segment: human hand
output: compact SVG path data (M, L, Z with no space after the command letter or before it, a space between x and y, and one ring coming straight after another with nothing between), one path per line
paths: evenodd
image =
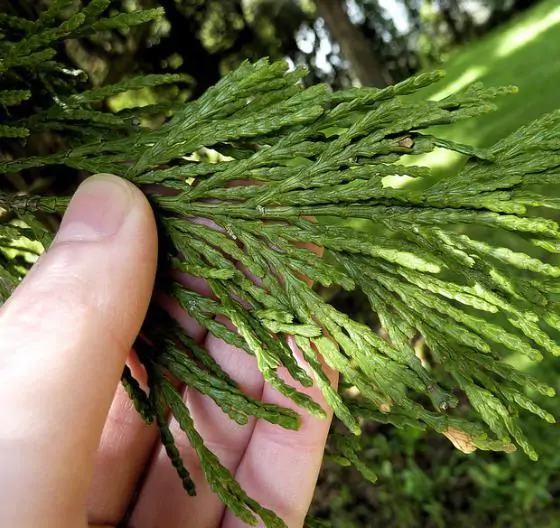
M195 454L175 422L170 424L184 460L198 488L196 497L187 496L159 440L157 428L145 425L118 382L126 361L138 379L144 375L130 350L142 324L152 293L157 257L156 228L151 210L140 190L113 176L97 176L82 185L72 201L55 241L0 310L0 401L3 409L0 425L0 527L47 527L116 526L127 516L126 527L196 528L237 527L244 525L227 510L206 483ZM300 431L287 431L263 421L252 421L243 427L234 423L208 398L185 388L183 396L206 443L234 475L251 497L280 515L290 528L302 525L314 491L330 421L317 419L303 412ZM195 340L204 344L209 352L249 395L267 402L297 409L295 405L265 384L252 357L209 334L167 298L161 302ZM326 407L317 388L296 387ZM204 283L185 277L185 285L203 293L206 289ZM337 376L328 372L334 384Z

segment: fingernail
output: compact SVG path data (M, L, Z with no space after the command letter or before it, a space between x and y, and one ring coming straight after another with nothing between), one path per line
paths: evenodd
M112 175L96 175L85 180L76 191L64 216L58 233L55 242L79 241L96 241L116 234L123 225L131 207L132 197L131 188L122 180Z

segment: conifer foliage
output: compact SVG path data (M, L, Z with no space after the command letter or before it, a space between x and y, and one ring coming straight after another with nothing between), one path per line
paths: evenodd
M35 20L0 14L0 183L0 298L4 301L32 263L39 244L47 248L52 236L46 217L64 212L69 197L32 191L16 192L7 184L10 174L31 178L53 165L90 173L111 172L147 189L159 224L163 256L158 287L170 295L209 332L255 356L266 382L314 415L324 416L324 409L277 375L281 365L304 387L316 382L347 432L332 438L337 458L354 463L370 479L376 478L360 461L352 435L359 435L364 417L403 427L431 428L447 436L461 450L489 449L510 451L519 446L533 459L537 456L521 428L517 415L526 410L552 423L555 419L531 399L532 392L553 396L554 389L513 368L506 360L512 351L537 362L545 353L560 355L554 335L560 330L558 268L548 257L560 251L560 227L546 212L560 208L560 111L544 117L486 150L441 140L426 129L491 112L494 98L514 91L510 88L489 89L478 85L438 102L412 100L406 96L439 79L440 72L423 74L386 89L359 88L334 93L323 85L302 87L303 69L290 70L284 62L245 63L192 103L161 103L111 114L101 102L118 93L184 81L180 75L138 76L96 89L86 89L84 74L59 61L61 42L103 30L124 29L160 16L158 9L104 16L109 0L93 0L85 6L69 0L57 0ZM188 493L196 492L168 426L168 411L176 418L198 455L209 483L227 506L248 524L264 523L268 527L285 526L281 519L249 498L203 441L170 375L211 398L233 420L244 425L251 415L294 430L298 427L298 413L249 398L200 345L193 342L164 311L153 305L135 349L149 376L149 392L144 392L127 368L121 380L144 419L157 424L168 453ZM306 283L304 275L322 286L362 290L379 319L384 332L377 332L334 308ZM401 164L402 156L428 153L435 148L451 149L469 157L465 167L433 183L428 168ZM26 156L26 143L46 131L58 134L58 147L46 155ZM166 271L174 269L206 280L213 295L208 298L185 288ZM330 387L318 357L343 375L340 392ZM387 176L404 175L431 183L397 188L387 185ZM472 421L456 410L458 395L465 396L479 418ZM305 370L295 359L287 342L291 335L310 366ZM430 358L419 358L412 343L419 334L425 341ZM308 248L311 243L326 249L322 259ZM237 331L218 322L217 315L231 320ZM167 116L157 127L145 116ZM367 227L361 231L349 222L358 218ZM512 241L506 248L490 240Z

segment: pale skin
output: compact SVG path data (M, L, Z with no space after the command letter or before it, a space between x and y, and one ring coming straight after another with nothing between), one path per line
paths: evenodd
M197 486L197 496L188 498L159 441L157 428L143 424L118 382L126 361L138 377L143 378L131 350L152 296L157 258L157 236L152 211L141 191L115 176L102 175L88 179L73 198L55 241L0 310L0 526L53 528L116 527L129 512L127 527L136 528L238 528L245 525L227 510L206 483L194 454L176 423L170 422L187 467ZM185 388L183 395L206 443L252 497L281 516L290 528L302 526L316 483L330 420L316 419L303 412L300 431L288 431L259 420L238 427L209 399ZM208 334L167 298L160 301L194 339L202 344L247 393L264 401L296 408L264 382L253 357ZM205 293L205 284L184 276L186 286ZM317 388L301 388L325 406ZM337 376L329 371L333 384Z

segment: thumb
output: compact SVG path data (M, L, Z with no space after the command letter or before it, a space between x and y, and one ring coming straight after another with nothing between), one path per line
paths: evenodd
M95 454L105 420L127 356L143 321L152 292L157 256L156 227L149 204L140 191L128 182L111 175L99 175L88 179L81 185L71 202L52 246L40 259L0 311L0 400L2 407L2 419L0 423L0 526L85 526L85 505Z

